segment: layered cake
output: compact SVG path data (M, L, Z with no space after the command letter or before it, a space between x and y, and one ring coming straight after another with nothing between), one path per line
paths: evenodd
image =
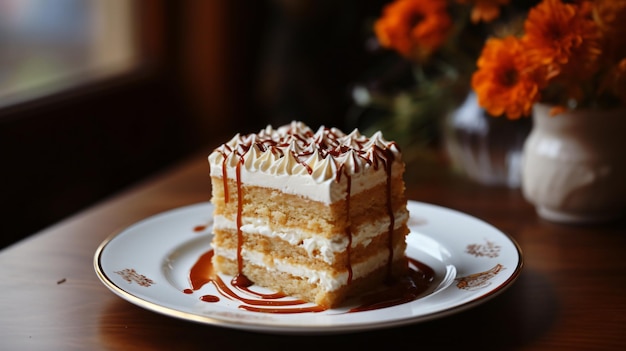
M336 307L348 297L362 291L368 291L406 272L408 264L405 256L408 214L403 175L405 167L397 143L384 140L380 131L368 138L356 130L347 134L335 128L320 127L316 132L301 122L294 122L277 128L269 126L255 134L237 135L213 151L209 156L214 218L212 247L214 251L212 263L215 271L234 276L237 284L254 284L328 308Z

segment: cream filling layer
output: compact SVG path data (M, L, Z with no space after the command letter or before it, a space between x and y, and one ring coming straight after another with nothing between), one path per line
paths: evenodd
M346 251L349 240L343 232L336 233L330 238L320 237L317 233L298 229L294 229L280 230L272 229L266 221L256 218L245 217L242 221L241 231L245 233L262 235L271 238L278 238L287 242L291 245L301 247L307 252L310 257L320 258L330 264L334 264L335 254ZM376 237L381 233L387 231L391 220L385 218L373 223L366 223L353 229L353 234L351 247L354 248L360 245L367 246ZM223 216L216 216L214 219L214 228L236 231L237 227L235 221L230 220ZM394 230L400 228L408 219L409 215L408 211L400 210L395 213Z
M297 265L289 263L281 259L270 257L260 252L254 251L242 250L242 258L246 261L257 266L264 267L269 271L287 273L293 276L306 278L309 283L318 285L325 291L333 291L347 284L348 278L348 270L334 275L331 271L314 270L302 265ZM380 267L387 264L388 251L383 250L365 261L352 265L352 279L357 279L365 276ZM214 247L214 254L232 260L237 260L237 254L235 249L225 249L218 247ZM405 251L401 250L401 244L394 248L394 260L398 259L405 255Z

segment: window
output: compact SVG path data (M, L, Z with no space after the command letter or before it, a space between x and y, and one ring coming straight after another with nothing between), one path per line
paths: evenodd
M168 55L174 55L175 50L170 50L177 21L176 3L163 0L0 0L0 157L2 161L0 176L0 212L5 217L0 223L0 248L33 233L166 166L187 151L183 135L188 119L178 93L174 62Z
M121 74L132 70L138 63L138 52L136 43L137 29L133 25L133 18L135 9L133 0L0 0L0 108L44 96L78 86L85 83Z

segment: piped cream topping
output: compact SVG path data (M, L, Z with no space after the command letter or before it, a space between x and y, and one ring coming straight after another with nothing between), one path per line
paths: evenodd
M391 166L391 173L401 171L401 153L397 144L384 139L380 131L368 138L355 129L349 135L335 128L321 127L315 132L302 122L294 121L276 129L269 125L257 133L245 135L237 134L229 141L215 149L208 157L211 168L211 176L235 179L238 166L242 182L249 184L279 189L289 193L298 194L320 201L330 203L345 197L345 176L352 177L352 182L357 185L351 193L357 192L386 181L388 175L386 169ZM325 186L328 191L320 191L320 186ZM359 184L365 187L360 189Z

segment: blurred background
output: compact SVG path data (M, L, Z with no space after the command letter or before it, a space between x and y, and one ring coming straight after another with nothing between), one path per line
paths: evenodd
M378 59L368 49L368 19L377 16L386 1L372 0L210 0L166 1L162 0L0 0L0 248L26 237L191 155L206 153L238 132L257 131L268 124L279 125L295 119L303 121L315 129L321 125L351 128L351 85L362 79L371 60Z

